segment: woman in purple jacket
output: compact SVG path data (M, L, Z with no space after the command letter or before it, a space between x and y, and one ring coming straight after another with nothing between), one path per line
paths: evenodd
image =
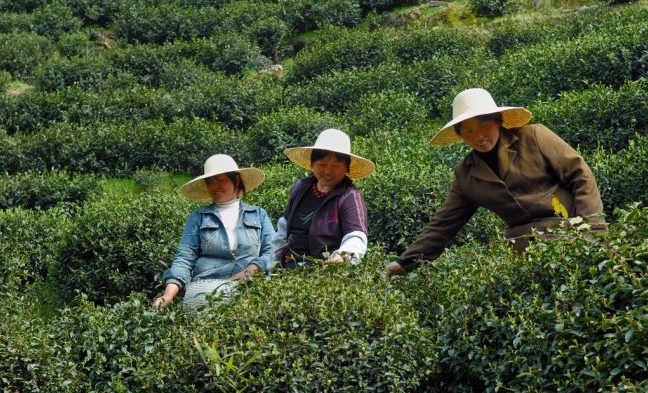
M361 192L352 184L352 179L360 179L371 175L375 169L374 164L369 160L351 153L351 144L348 135L338 129L328 129L320 133L314 146L290 148L283 151L292 162L305 169L312 171L313 175L296 182L292 189L284 216L280 218L277 224L278 232L273 243L274 257L279 267L286 268L293 268L302 264L312 264L314 259L325 259L325 264L336 263L358 263L367 250L367 211Z

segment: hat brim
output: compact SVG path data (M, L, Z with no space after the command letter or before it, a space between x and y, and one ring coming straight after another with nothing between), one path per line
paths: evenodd
M351 160L348 174L347 174L350 179L359 179L367 177L371 175L375 172L375 166L373 162L360 156L349 153L345 153L326 149L322 149L314 147L296 147L284 149L284 154L295 164L307 170L311 171L311 152L316 149L329 151L336 153L344 154L350 156Z
M208 190L204 179L226 173L230 173L227 171L216 171L199 176L181 186L177 191L184 196L193 200L205 202L212 202L213 200ZM240 174L247 193L262 184L265 178L264 172L256 168L241 168L233 172L236 172Z
M512 129L519 128L529 123L532 117L531 112L522 107L498 107L497 110L490 112L470 112L461 114L445 125L431 140L431 144L436 145L445 145L461 141L462 139L455 131L455 125L466 120L477 116L496 113L502 113L502 126L507 129Z

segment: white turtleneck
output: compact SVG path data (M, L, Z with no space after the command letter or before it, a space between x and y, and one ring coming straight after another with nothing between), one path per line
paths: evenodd
M237 227L240 208L240 199L235 199L225 203L216 203L221 220L225 228L227 234L230 250L235 250L238 244L237 231L236 232Z

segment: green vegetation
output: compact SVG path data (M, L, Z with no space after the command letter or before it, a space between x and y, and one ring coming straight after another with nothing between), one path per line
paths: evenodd
M567 0L552 3L478 0L441 4L402 0L163 1L153 0L0 0L0 309L6 310L0 324L0 390L10 392L286 391L465 392L644 391L648 390L647 250L648 225L648 9L646 1L597 3ZM174 255L188 213L200 206L180 198L174 190L203 170L204 159L215 153L231 154L241 166L260 166L267 181L245 199L266 209L274 222L283 213L291 184L306 174L280 154L286 147L311 144L318 132L332 126L352 135L354 151L376 162L377 175L356 182L368 205L371 250L360 266L314 267L244 282L231 303L214 302L199 315L187 314L179 303L160 314L149 303L161 288L160 276ZM610 225L608 233L594 236L576 222L555 241L536 241L526 254L513 253L502 238L503 223L491 213L479 212L437 262L388 284L382 277L384 262L404 250L443 203L452 178L452 168L467 152L466 145L432 148L428 141L450 116L451 100L458 91L475 86L489 88L498 104L528 106L536 121L548 126L583 154L596 176Z

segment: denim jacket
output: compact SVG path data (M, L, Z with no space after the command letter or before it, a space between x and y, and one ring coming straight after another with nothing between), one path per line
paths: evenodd
M238 228L238 245L234 252L230 250L225 227L222 223L216 204L212 204L190 214L184 230L180 244L171 266L164 274L163 278L166 283L176 283L183 289L188 283L201 279L226 279L243 270L252 263L258 265L262 271L267 272L271 259L271 243L275 235L275 231L265 211L261 208L247 204L241 201Z

